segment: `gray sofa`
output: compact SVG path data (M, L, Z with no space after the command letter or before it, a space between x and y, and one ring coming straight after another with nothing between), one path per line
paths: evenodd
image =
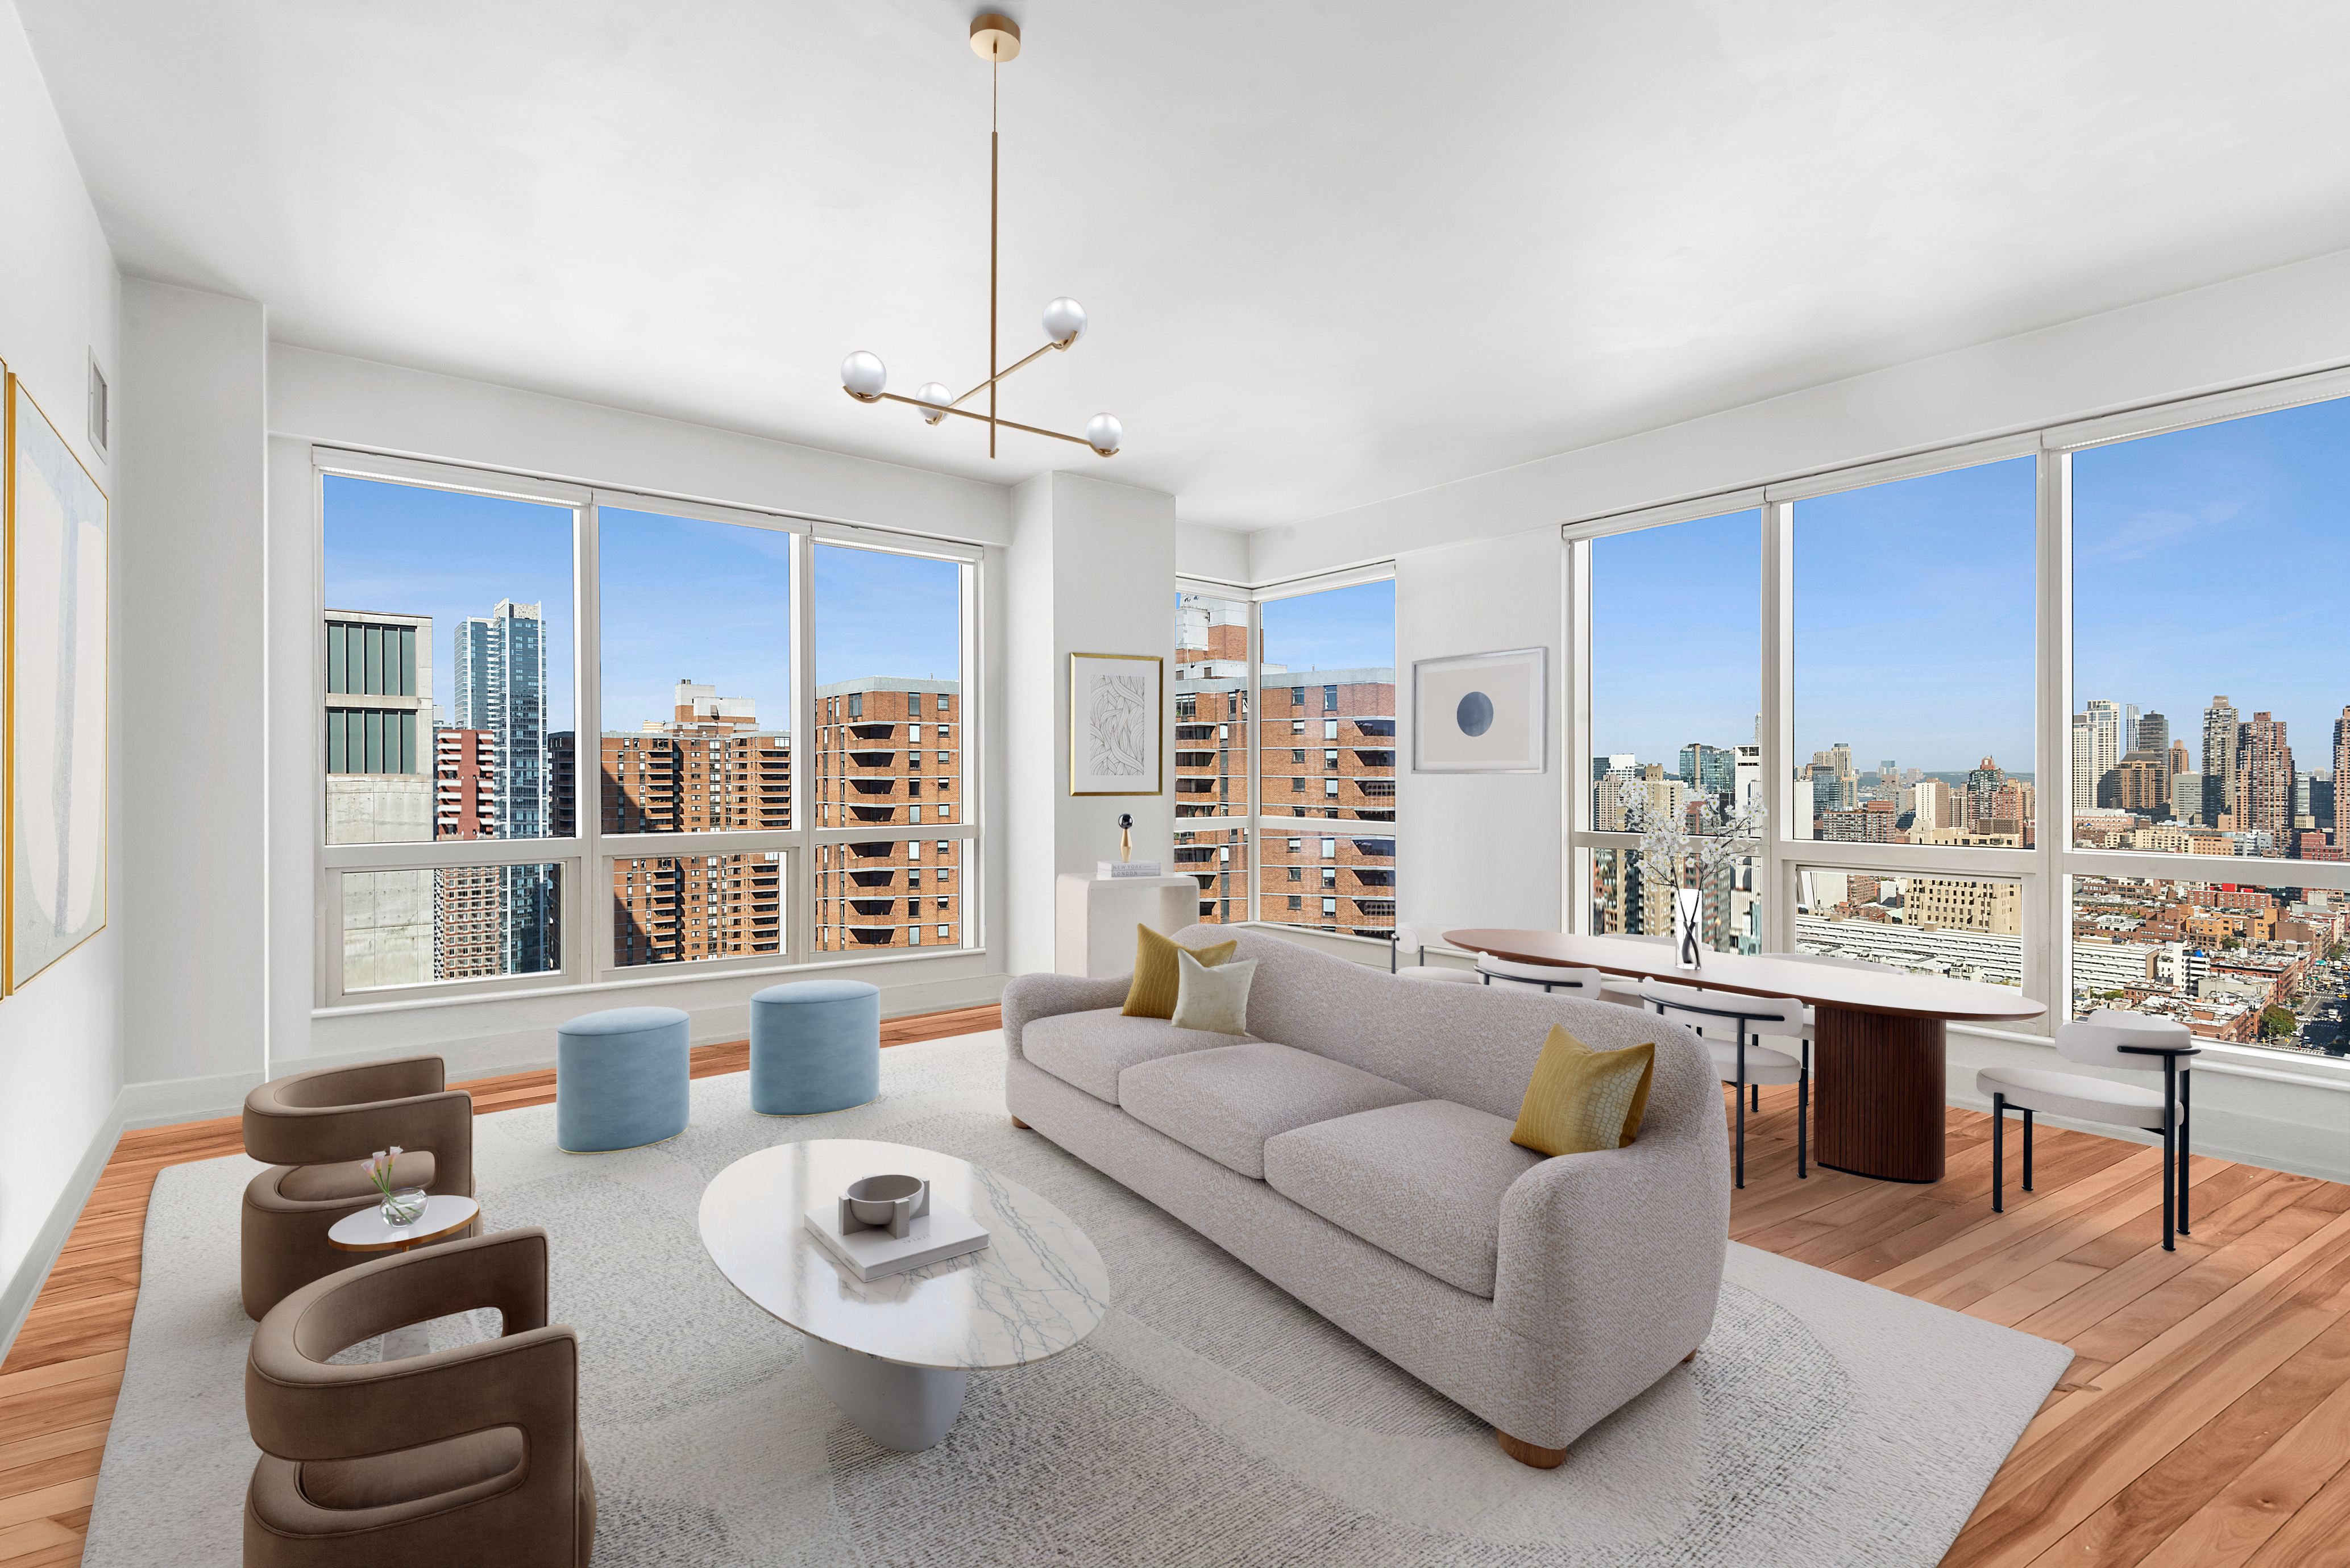
M1186 947L1237 939L1239 959L1256 960L1245 1037L1204 1033L1119 1013L1130 981L1031 973L1012 980L1003 997L1009 1106L1014 1117L1173 1215L1372 1348L1494 1426L1504 1448L1528 1464L1556 1465L1575 1438L1688 1358L1711 1330L1724 1261L1731 1188L1720 1091L1707 1051L1686 1029L1617 1006L1480 987L1417 985L1264 934L1198 925L1175 934ZM1508 1141L1540 1047L1552 1023L1562 1023L1596 1050L1657 1043L1651 1094L1639 1137L1631 1147L1548 1159Z

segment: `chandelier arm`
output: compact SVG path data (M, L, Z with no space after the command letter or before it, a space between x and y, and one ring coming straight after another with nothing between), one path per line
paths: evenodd
M953 407L942 407L898 394L884 391L876 395L876 400L897 401L931 414L951 414L986 423L1087 446L1091 451L1091 443L1080 436L1074 436Z
M1057 340L1049 342L1025 358L998 372L993 376L953 400L953 405L959 405L975 396L981 391L988 389L1014 372L1035 361L1049 350L1066 348L1066 344Z

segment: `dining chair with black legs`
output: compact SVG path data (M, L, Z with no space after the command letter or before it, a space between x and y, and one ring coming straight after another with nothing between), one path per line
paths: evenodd
M1735 1186L1744 1188L1745 1123L1751 1097L1758 1109L1760 1084L1794 1084L1798 1088L1798 1179L1808 1179L1810 1044L1804 1030L1801 1001L1703 990L1651 980L1642 984L1641 999L1667 1019L1686 1025L1706 1041L1721 1080L1732 1087L1736 1106ZM1792 1055L1759 1043L1763 1036L1796 1040L1802 1055Z

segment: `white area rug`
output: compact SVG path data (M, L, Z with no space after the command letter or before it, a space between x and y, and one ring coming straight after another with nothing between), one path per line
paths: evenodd
M1582 1438L1556 1471L1523 1468L1500 1452L1488 1427L1372 1354L1152 1206L1005 1117L1000 1033L890 1048L879 1102L834 1116L785 1121L749 1112L746 1075L696 1081L690 1132L656 1148L585 1158L556 1150L552 1105L478 1119L477 1184L492 1228L544 1225L553 1237L553 1316L582 1331L582 1422L599 1496L598 1568L745 1564L1361 1565L1594 1568L1783 1564L1923 1568L1938 1561L2069 1358L2064 1347L1735 1245L1718 1326L1700 1356ZM1094 1238L1108 1268L1117 1306L1089 1342L1038 1366L972 1376L965 1413L943 1445L917 1456L878 1449L839 1415L806 1369L797 1335L741 1299L706 1258L694 1226L702 1186L742 1154L786 1140L833 1136L932 1147L999 1170L1061 1206ZM89 1529L86 1568L225 1568L239 1562L243 1494L255 1457L243 1418L241 1378L252 1326L237 1307L237 1201L256 1165L233 1157L166 1168L149 1209L140 1298ZM454 1318L434 1324L435 1344L466 1343L494 1326Z

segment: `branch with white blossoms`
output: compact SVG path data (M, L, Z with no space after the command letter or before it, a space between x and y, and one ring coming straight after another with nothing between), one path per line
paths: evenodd
M1738 860L1758 852L1765 814L1764 805L1755 801L1725 818L1710 800L1700 806L1702 831L1693 834L1687 830L1683 815L1658 810L1652 802L1637 801L1625 807L1623 831L1639 835L1638 861L1644 877L1675 888L1682 887L1686 866L1692 862L1703 886Z

